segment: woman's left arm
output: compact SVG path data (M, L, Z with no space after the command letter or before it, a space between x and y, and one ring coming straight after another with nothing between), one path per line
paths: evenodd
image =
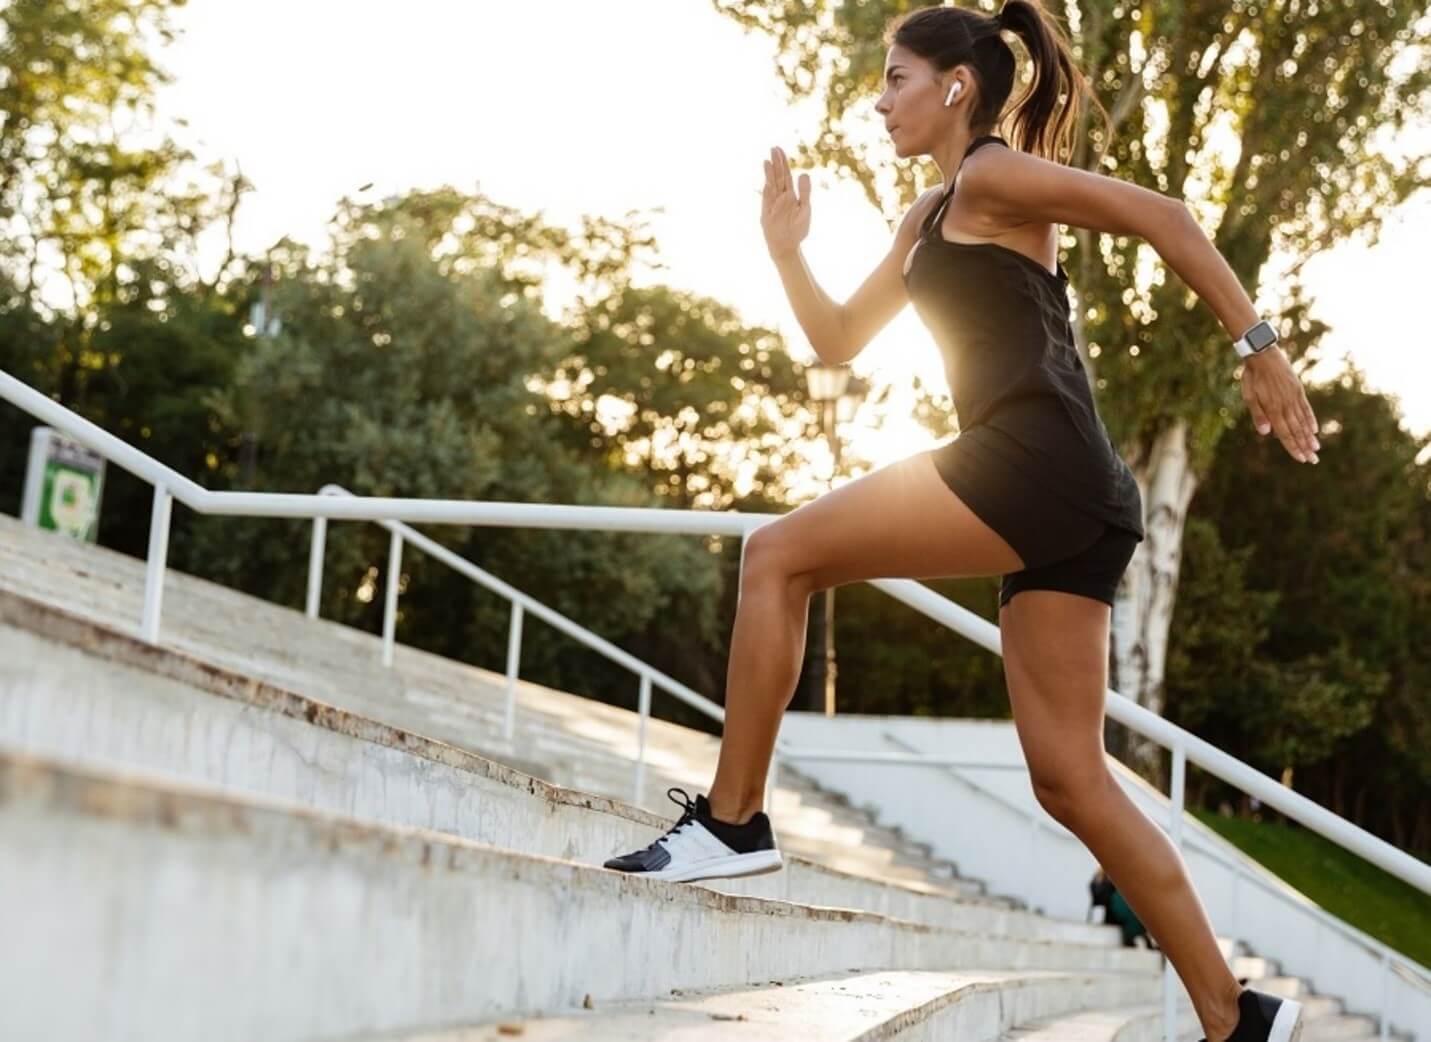
M985 149L971 157L960 176L959 189L967 203L992 217L1014 223L1035 220L1143 238L1215 314L1233 339L1239 337L1261 317L1231 268L1182 201L1116 178L1081 170L1012 149ZM1241 384L1243 397L1259 433L1274 431L1290 455L1301 461L1318 462L1317 421L1299 379L1279 345L1245 359Z

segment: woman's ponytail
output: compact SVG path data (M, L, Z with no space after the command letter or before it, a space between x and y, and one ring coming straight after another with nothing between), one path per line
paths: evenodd
M1066 34L1050 14L1035 0L1007 0L996 19L1004 28L1018 36L1029 53L1034 69L1033 81L1005 119L1010 124L1009 139L1012 146L1057 162L1067 162L1074 150L1073 132L1078 120L1082 99L1086 95L1108 124L1107 113L1092 92L1076 62Z

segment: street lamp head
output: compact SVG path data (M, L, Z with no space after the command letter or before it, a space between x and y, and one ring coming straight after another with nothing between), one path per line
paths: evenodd
M838 399L844 393L853 373L848 366L832 366L817 364L805 369L811 399L816 402L824 402Z

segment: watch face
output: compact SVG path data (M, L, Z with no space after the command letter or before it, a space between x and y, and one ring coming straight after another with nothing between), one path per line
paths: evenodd
M1246 338L1252 350L1260 351L1266 348L1276 341L1277 337L1275 332L1265 320L1253 326L1246 334Z

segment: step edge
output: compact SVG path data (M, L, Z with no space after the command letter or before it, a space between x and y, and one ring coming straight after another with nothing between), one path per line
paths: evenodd
M102 659L135 668L210 694L314 725L348 738L367 742L472 774L552 804L609 815L652 829L663 830L670 822L647 810L614 797L564 787L454 745L384 723L224 665L213 663L190 651L149 643L106 624L0 587L0 622ZM931 883L912 886L901 880L860 874L781 851L786 861L853 883L883 887L966 906L996 906L1012 914L1033 915L975 895L965 895ZM1097 925L1039 915L1048 922ZM1118 945L1076 941L1094 949ZM459 841L464 837L438 832Z

